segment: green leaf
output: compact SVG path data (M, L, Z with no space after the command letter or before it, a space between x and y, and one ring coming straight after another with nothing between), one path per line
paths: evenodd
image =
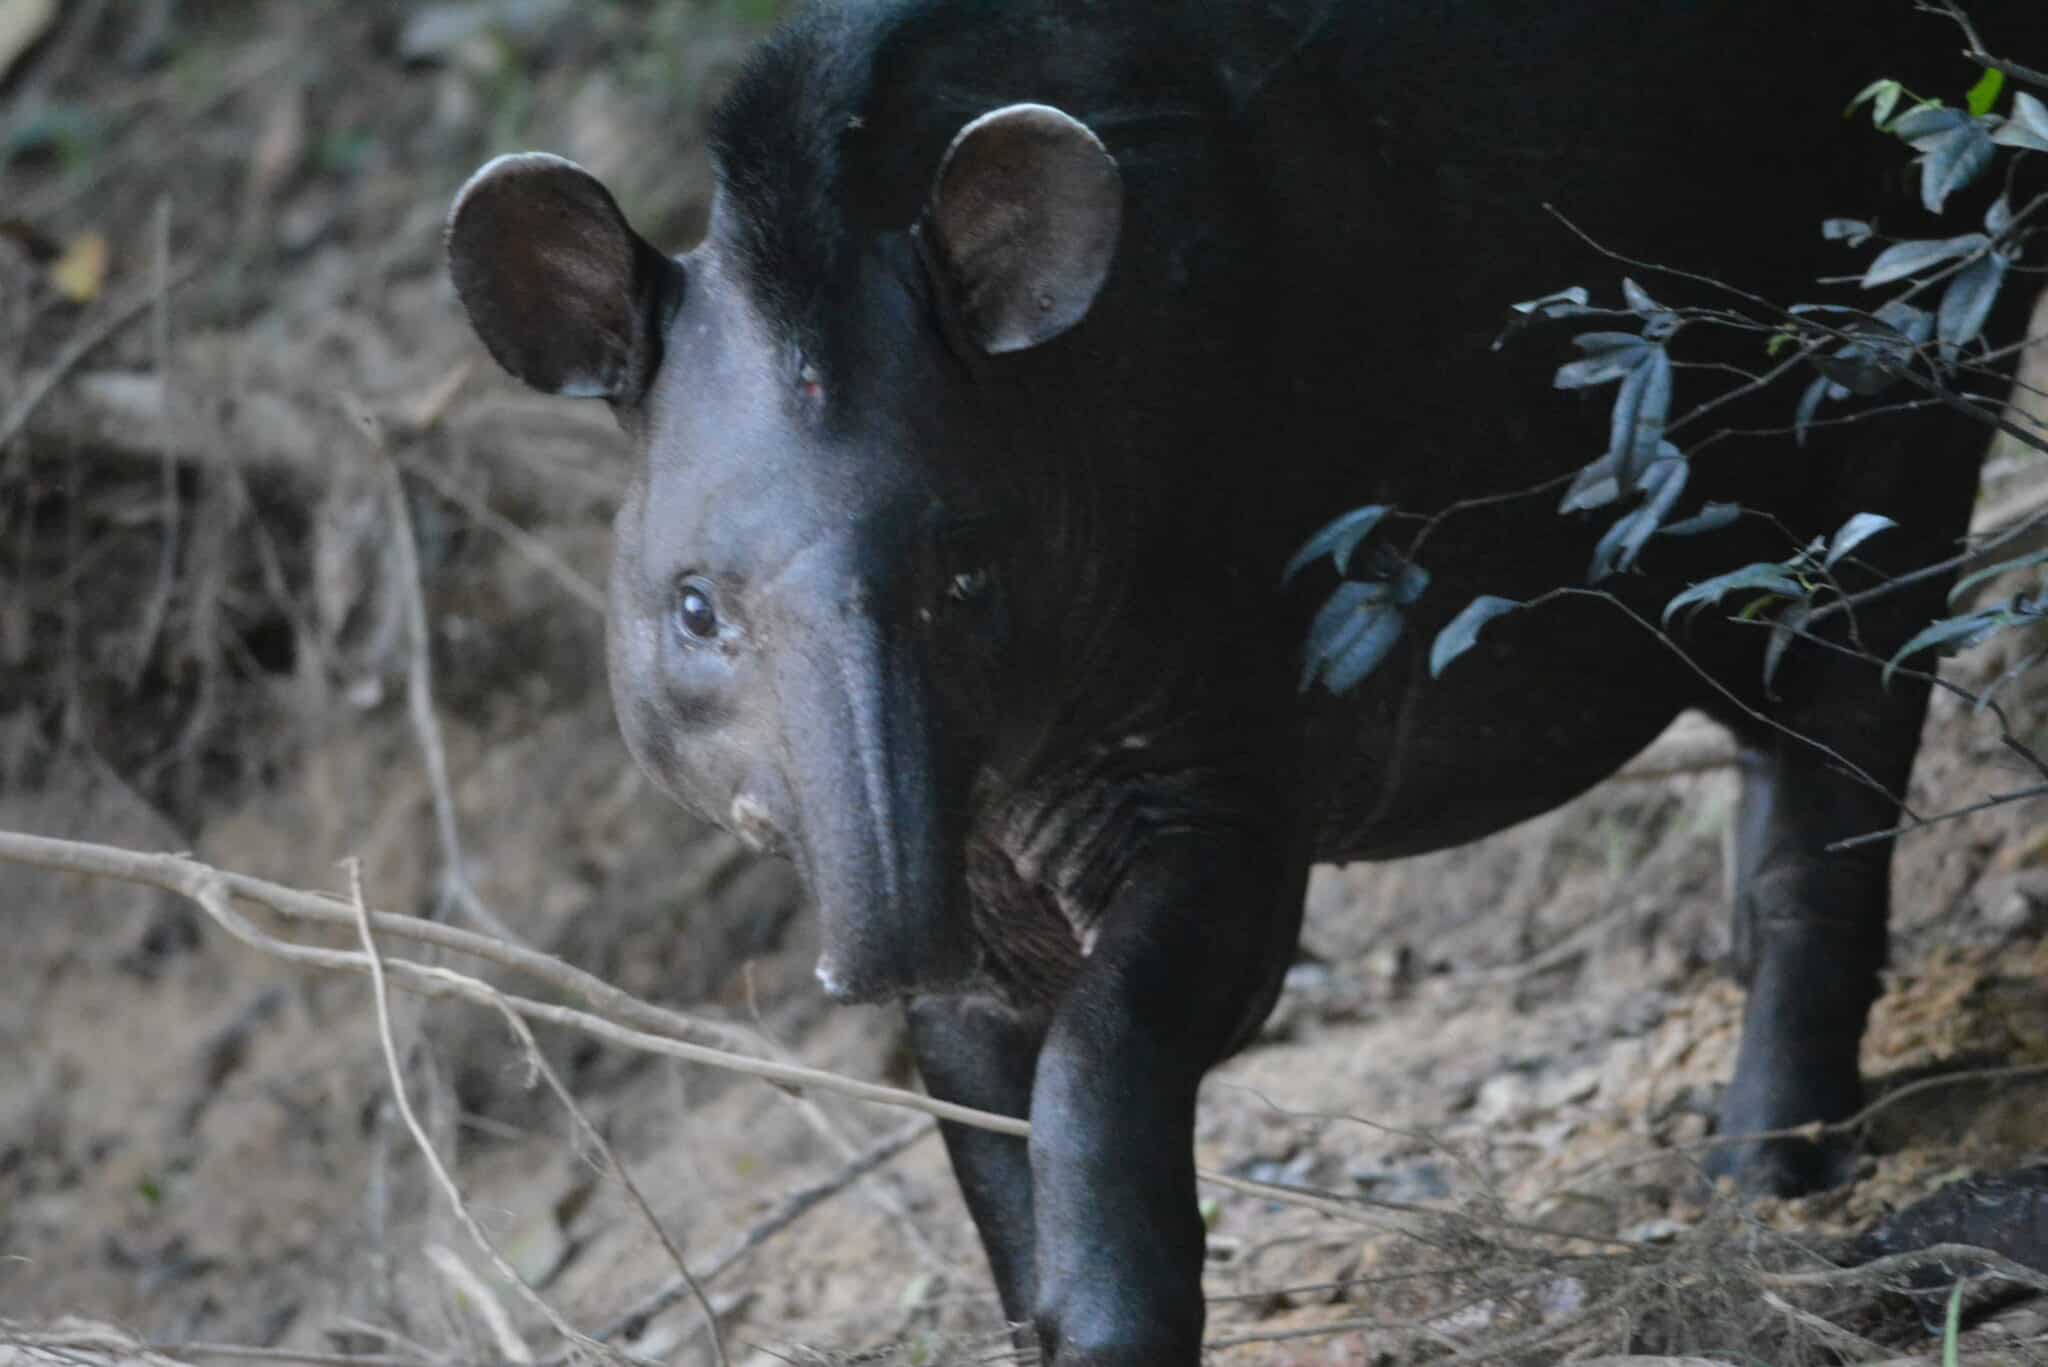
M1898 242L1887 248L1872 261L1861 282L1863 288L1873 288L1893 282L1983 247L1989 240L1984 234L1972 232L1943 240L1914 240Z
M1497 596L1483 595L1476 598L1439 632L1431 648L1429 666L1432 677L1439 677L1447 664L1470 649L1475 644L1480 630L1493 619L1522 606L1519 601Z
M1713 531L1731 524L1739 518L1743 511L1740 505L1724 502L1709 502L1695 515L1681 521L1669 523L1659 529L1660 534L1668 536L1690 536Z
M1894 79L1877 79L1859 91L1844 110L1843 117L1847 118L1866 102L1873 102L1873 124L1881 128L1886 123L1904 92L1904 88L1900 82Z
M1958 1280L1948 1300L1946 1311L1943 1337L1942 1358L1943 1367L1959 1367L1959 1348L1958 1344L1963 1287L1963 1282Z
M1558 316L1585 309L1589 301L1588 291L1582 286L1574 286L1533 299L1515 303L1510 306L1517 313L1546 318Z
M2048 550L2042 550L1998 562L1973 572L1959 580L1948 595L1948 603L1952 607L1974 586L2000 574L2013 570L2026 568L2048 562Z
M2048 106L2027 92L2015 90L2011 114L1992 135L1996 144L2038 151L2048 151Z
M1807 589L1780 564L1760 562L1697 583L1673 597L1666 606L1662 619L1667 623L1680 610L1688 606L1717 603L1729 593L1746 589L1760 589L1770 594L1788 598L1805 597Z
M1861 543L1877 533L1898 526L1894 520L1880 514L1865 512L1850 517L1836 532L1831 542L1824 561L1824 568L1832 569L1836 563Z
M1965 649L1979 643L2002 628L2018 620L2008 613L1996 609L1936 621L1910 639L1887 662L1882 673L1883 682L1888 684L1893 673L1907 657L1926 649L1937 648L1944 655Z
M1281 579L1283 587L1311 563L1325 555L1331 555L1339 575L1345 573L1352 553L1391 509L1386 505L1369 505L1340 516L1313 534L1286 564Z
M1383 603L1363 611L1367 629L1342 651L1330 657L1323 672L1323 684L1333 696L1347 692L1374 671L1401 637L1405 627L1405 613L1394 603Z
M1972 115L1981 116L1990 112L2003 92L2005 77L2003 72L1997 69L1987 68L1966 95L1967 107Z

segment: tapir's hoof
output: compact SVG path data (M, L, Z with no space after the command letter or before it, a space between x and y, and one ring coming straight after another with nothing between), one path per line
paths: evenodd
M1846 1184L1854 1174L1854 1150L1844 1137L1836 1137L1821 1141L1785 1138L1737 1142L1712 1149L1704 1165L1710 1179L1731 1178L1740 1194L1750 1197L1794 1198Z

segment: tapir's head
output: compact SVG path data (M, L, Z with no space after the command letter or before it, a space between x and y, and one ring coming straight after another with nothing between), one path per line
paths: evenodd
M538 153L498 158L459 192L446 237L453 280L479 338L507 371L541 391L608 401L643 461L618 516L610 596L610 676L620 723L631 752L671 795L754 845L786 852L803 872L823 920L819 979L836 997L865 1000L960 980L974 957L962 902L963 836L987 703L1015 652L1005 525L988 493L1003 434L976 408L977 381L1079 324L1104 281L1119 233L1123 191L1115 163L1087 127L1050 106L1019 103L972 118L921 176L922 208L834 247L831 318L800 297L825 275L776 264L773 242L802 251L801 224L757 222L763 204L745 193L750 167L724 164L707 240L673 259L637 236L604 186L574 164Z

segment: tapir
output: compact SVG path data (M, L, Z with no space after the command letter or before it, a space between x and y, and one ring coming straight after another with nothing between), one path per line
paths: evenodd
M1956 101L1977 76L1954 24L1899 0L1853 5L1723 0L878 0L805 6L756 51L715 112L709 229L680 256L648 243L593 176L549 154L500 156L460 189L446 235L454 288L485 348L531 387L609 403L635 454L609 580L609 676L626 745L662 790L756 846L794 860L820 919L819 982L837 1000L903 1002L921 1078L933 1095L1031 1121L1030 1140L948 1125L944 1138L1006 1312L1055 1364L1193 1364L1204 1327L1192 1112L1203 1073L1252 1039L1290 967L1312 862L1385 859L1458 845L1555 807L1608 776L1688 707L1724 721L1741 744L1733 961L1748 1003L1714 1163L1753 1190L1795 1193L1836 1179L1837 1152L1783 1130L1859 1108L1858 1043L1886 955L1890 842L1827 847L1898 823L1928 688L1870 664L1945 611L1939 572L1875 598L1856 614L1857 650L1793 640L1764 680L1768 627L1729 606L1660 624L1672 596L1720 570L1784 557L1865 512L1895 521L1839 571L1864 587L1954 553L1989 430L1955 405L1848 398L1793 435L1806 364L1767 345L1798 301L1873 304L1852 282L1870 256L1821 233L1831 215L1911 238L1963 233L1919 208L1911 150L1844 106L1881 76ZM1605 395L1555 389L1572 326L1543 322L1500 341L1513 304L1574 284L1622 309L1622 276L1662 303L1738 320L1677 322L1670 440L1690 454L1683 513L1716 501L1743 511L1715 532L1649 539L1626 573L1497 619L1435 678L1429 644L1469 601L1580 585L1614 511L1559 515L1560 482L1600 453L1612 426ZM1388 560L1427 571L1380 665L1359 681L1303 676L1310 628L1335 591ZM1282 573L1318 527L1372 504L1392 510L1341 578L1334 556ZM1987 45L2041 37L2029 2L1974 4Z

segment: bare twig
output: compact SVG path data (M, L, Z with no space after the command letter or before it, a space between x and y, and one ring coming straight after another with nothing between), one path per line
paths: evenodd
M1960 1262L1976 1269L1971 1275L1999 1279L2039 1292L2048 1292L2048 1275L1994 1252L1966 1244L1942 1243L1849 1267L1807 1272L1762 1273L1759 1278L1765 1285L1785 1287L1809 1287L1884 1284L1897 1277L1931 1267L1947 1268Z
M1765 1289L1761 1297L1764 1303L1847 1362L1863 1364L1884 1355L1881 1346L1836 1324L1822 1316L1795 1306L1774 1292Z
M516 1367L530 1367L534 1359L531 1350L518 1333L503 1303L481 1277L451 1249L441 1243L427 1245L425 1254L428 1261L452 1287L461 1303L472 1306L483 1320L501 1355Z
M1029 1135L1028 1122L816 1069L779 1062L625 1026L610 1017L498 991L465 974L400 958L383 964L392 980L428 997L454 996L495 1008L501 1000L527 1019L563 1026L627 1048L742 1073L785 1086L817 1087L868 1102L925 1112L938 1118L1018 1136ZM363 953L287 942L264 934L229 905L229 892L276 907L259 889L261 881L224 873L182 856L140 854L108 847L0 831L0 860L146 883L189 898L240 942L293 963L362 974L369 969ZM413 920L372 913L370 922L376 929ZM326 920L326 899L299 892L298 896L321 906L319 919Z
M30 381L21 397L0 421L0 447L4 447L18 435L56 386L92 353L133 324L154 306L158 297L181 287L197 274L200 262L190 261L170 271L160 285L114 307L89 328L75 335L45 370Z
M2001 806L2048 797L2048 782L1993 795L1968 805L1925 817L1914 816L1907 822L1835 841L1823 847L1827 852L1834 853L1867 844L1890 840L1935 825L1959 819Z
M1962 55L1981 66L1997 70L2012 78L2048 90L2048 74L2014 62L1994 57L1988 52L1972 21L1955 0L1939 0L1938 4L1921 3L1916 7L1923 12L1945 15L1955 21L1961 29L1968 45Z
M463 509L473 520L500 536L507 544L562 587L571 597L602 616L607 609L604 591L581 574L547 543L497 511L429 462L398 454L397 458L407 473L430 485L439 495Z
M330 1353L207 1342L148 1344L149 1351L184 1360L201 1359L222 1359L297 1364L305 1364L309 1367L514 1367L514 1364L499 1361L455 1362L427 1356L411 1357L388 1354L356 1354Z
M596 1152L606 1170L619 1181L633 1204L657 1238L677 1272L677 1279L698 1303L720 1367L730 1361L717 1322L717 1314L698 1280L692 1275L683 1254L622 1161L579 1106L541 1050L527 1023L501 997L498 1004L509 1029L513 1032L528 1061L570 1117L582 1142Z
M701 1044L743 1055L765 1051L765 1045L742 1029L649 1004L587 972L550 955L421 918L374 911L371 923L379 933L455 951L520 973L559 990L609 1018L667 1039ZM220 871L183 855L127 850L109 846L0 832L0 860L73 873L140 883L187 897L208 877L216 877L231 895L262 905L290 919L342 927L354 924L350 903L330 894L307 892L238 873Z
M168 434L160 431L158 444L161 475L162 525L156 581L145 607L127 681L131 690L145 670L168 610L173 590L179 553L181 513L179 504L177 464ZM171 346L169 312L169 266L171 203L168 196L159 196L153 215L152 353L157 375L167 397L171 391Z
M1920 819L1899 795L1892 792L1866 770L1832 748L1752 706L1690 656L1669 634L1647 619L1616 595L1607 591L1563 585L1535 596L1524 602L1523 608L1533 608L1555 599L1577 597L1607 602L1646 631L1706 684L1745 715L1794 742L1814 750L1916 821Z
M873 1204L898 1225L906 1242L932 1271L941 1271L946 1266L931 1239L896 1192L886 1187L887 1175L880 1175L866 1192ZM840 1159L849 1161L856 1157L860 1148L837 1121L814 1099L801 1093L785 1091L780 1094ZM796 1057L770 1034L762 1018L756 997L753 967L749 962L742 970L748 1012L763 1040L767 1042L775 1057L792 1062Z
M411 1106L392 1026L384 960L375 940L370 913L361 893L359 865L351 859L349 867L353 907L364 960L371 983L376 1023L396 1106L434 1180L446 1198L455 1217L504 1280L519 1291L523 1299L545 1319L571 1348L581 1347L600 1357L613 1357L616 1353L573 1328L513 1270L475 1219Z
M393 527L392 543L408 642L407 693L409 715L427 773L444 863L442 897L445 904L453 904L485 931L503 940L520 943L521 938L478 897L468 876L440 727L435 713L431 672L431 640L410 511L398 466L378 443L374 455L386 483L386 499Z
M748 1254L826 1200L935 1131L937 1126L926 1116L910 1122L876 1140L828 1176L787 1193L767 1213L718 1252L698 1280L700 1285L708 1285ZM604 1342L621 1337L638 1337L648 1320L679 1301L690 1289L679 1276L636 1303L632 1308L596 1332L595 1337Z
M230 892L280 909L305 909L321 920L333 920L330 900L223 872L184 856L155 854L0 831L0 860L149 884L189 898L238 941L289 961L332 970L378 973L426 996L454 996L569 1028L627 1048L720 1068L788 1086L810 1087L1000 1133L1029 1137L1029 1121L947 1102L905 1090L634 1029L603 1015L505 993L453 970L402 959L372 961L368 954L281 941L260 931L229 905ZM1356 1196L1340 1197L1201 1170L1197 1180L1235 1193L1302 1208L1366 1225L1385 1212L1465 1222L1575 1242L1629 1246L1623 1241L1526 1222L1462 1215L1408 1203ZM350 921L373 928L418 929L421 923L351 906ZM419 934L425 941L471 946L483 939L438 926L438 935ZM517 957L523 967L549 961L530 952ZM635 1001L614 989L614 1001ZM654 1011L641 1002L639 1014Z

